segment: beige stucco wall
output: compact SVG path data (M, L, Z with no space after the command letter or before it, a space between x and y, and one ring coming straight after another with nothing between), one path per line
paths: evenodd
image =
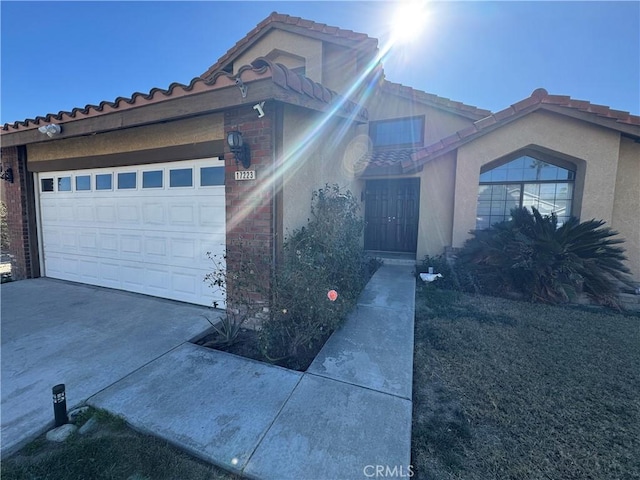
M453 214L456 168L456 157L454 151L426 164L420 175L420 199L419 226L416 259L421 261L425 255L435 256L441 254L446 246L450 246L452 241Z
M624 247L628 258L628 262L636 281L640 282L640 144L623 137L620 144L616 183L616 192L613 207L613 219L611 223L612 228L618 231L621 237L625 239Z
M362 90L359 88L351 89L355 86L354 83L359 80L357 56L356 51L336 45L328 44L324 44L323 49L323 85L332 90L345 95L351 90L352 96ZM356 101L358 99L351 97Z
M285 110L283 125L283 155L281 159L283 173L283 226L285 238L294 230L307 224L309 218L312 192L321 188L326 184L337 184L344 190L350 190L359 200L362 182L357 180L348 160L349 145L354 137L354 128L350 127L343 131L338 122L332 121L320 131L316 130L323 116L319 114L312 114L307 110L289 106Z
M317 82L322 83L322 78L323 50L322 41L280 30L272 30L234 60L234 74L241 67L249 64L259 57L265 57L272 53L274 50L278 52L286 51L305 59L305 75L312 80ZM300 66L299 61L278 53L274 56L274 60L281 63L290 68L294 68Z
M400 97L386 93L377 93L367 104L370 121L385 119L425 115L425 146L436 142L445 137L450 135L471 125L473 121L464 117L441 110Z
M469 231L475 227L477 200L477 191L480 169L485 164L526 147L540 146L547 152L556 152L562 158L574 158L578 168L577 173L576 190L583 189L575 195L582 200L580 208L575 209L582 220L601 219L613 227L622 220L614 218L614 194L619 200L618 217L627 212L627 207L621 207L627 194L616 192L616 186L622 186L620 176L628 174L618 173L618 157L620 150L620 133L550 112L537 111L463 146L458 150L456 170L452 245L459 248L469 236ZM625 145L623 149L626 158L623 162L625 171L632 170L631 147ZM622 185L623 191L628 191L626 186Z
M99 155L128 152L215 140L224 139L224 118L222 113L216 113L182 120L109 132L88 136L48 141L27 146L27 154L30 163L34 162Z
M584 182L580 215L583 220L594 218L612 222L613 202L616 181L618 150L620 135L616 132L608 130L577 120L547 112L537 111L461 147L458 151L456 173L455 210L453 229L453 247L460 247L469 236L469 231L475 227L475 221L477 201L477 191L480 169L484 164L529 146L540 146L552 151L581 160L578 164L577 177L584 175Z

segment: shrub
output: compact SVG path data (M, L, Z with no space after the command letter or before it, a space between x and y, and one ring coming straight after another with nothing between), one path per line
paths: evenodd
M460 262L456 262L455 258L447 259L445 254L434 256L427 255L422 262L420 270L417 274L424 272L428 272L428 267L433 267L434 273L441 273L443 276L430 284L436 288L449 290L462 291L468 291L477 292L478 288L473 277L465 267Z
M213 320L207 316L204 316L212 326L216 334L205 346L212 347L228 347L236 342L243 326L247 321L255 318L264 306L261 300L265 295L260 289L262 283L260 279L264 269L257 265L248 253L251 253L240 241L238 244L230 245L224 255L207 253L208 258L212 261L214 267L212 271L205 276L205 280L216 294L218 292L227 305L220 319ZM230 277L227 273L227 259L229 254L234 254L236 261L233 266L237 269ZM214 301L212 306L215 310L220 306L218 301Z
M458 255L458 262L472 274L483 293L496 293L501 294L519 292L530 300L552 303L567 302L583 292L597 303L619 307L617 295L620 283L630 284L629 269L624 264L624 249L618 246L624 241L614 237L619 233L603 226L605 221L593 220L580 223L574 216L558 228L556 215L542 216L537 209L517 208L510 211L513 219L493 225L491 229L474 231Z
M342 193L338 186L326 186L312 194L312 217L306 226L294 231L284 243L282 260L277 267L273 280L269 320L263 322L260 334L261 349L266 357L272 360L299 355L303 349L312 349L340 325L353 305L365 283L364 266L364 254L361 242L361 237L364 225L360 215L358 203L350 192ZM332 302L326 294L331 290L336 290L339 297Z
M0 202L0 249L3 253L9 246L9 235L7 217L7 208L5 202Z

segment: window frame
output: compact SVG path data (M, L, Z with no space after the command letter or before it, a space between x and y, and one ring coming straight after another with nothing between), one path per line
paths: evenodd
M475 229L477 230L489 228L500 221L491 222L491 213L481 216L490 218L488 227L479 227L480 193L480 187L485 186L503 186L507 188L510 186L517 186L519 190L518 199L518 208L526 207L530 209L530 205L523 205L527 185L547 185L552 184L556 186L562 184L571 185L571 194L569 198L559 200L568 201L570 211L569 215L562 215L558 218L567 218L575 215L577 192L578 165L571 162L546 155L542 155L528 150L524 150L481 166L478 181L478 191L476 203L476 220ZM480 176L485 173L498 168L522 157L530 157L534 159L568 171L572 173L571 178L567 179L535 180L524 179L518 180L480 181ZM507 212L505 207L505 213L501 221L509 220L510 216ZM491 208L493 200L492 197L489 201L489 207ZM558 200L556 191L556 197L554 197L554 202Z
M137 190L138 184L138 171L123 171L115 173L115 182L114 189L120 191ZM120 186L121 176L123 179L130 178L129 175L133 175L134 183L132 187Z
M98 192L114 191L114 176L113 172L109 172L107 173L97 173L94 175L95 187L95 191ZM98 185L98 177L102 177L105 176L109 176L110 178L110 187L108 188L99 188Z
M162 168L158 169L148 170L142 170L141 175L141 189L144 190L165 189L165 170ZM145 174L153 174L151 173L160 174L160 178L161 184L158 186L145 186Z
M209 165L205 166L200 166L198 169L199 177L199 181L198 186L201 188L205 188L218 187L225 186L225 169L224 165ZM220 169L222 173L222 183L212 184L203 184L203 170L207 169Z
M40 192L43 193L51 193L55 192L55 177L51 176L52 177L40 177ZM44 184L45 180L48 184L50 181L50 189L46 189L44 188Z
M168 184L168 188L172 189L175 188L195 188L194 175L194 166L187 166L189 167L173 168L169 168L168 171L169 180ZM190 185L172 185L172 180L171 176L172 172L185 171L188 170L191 172L191 181Z
M425 115L418 115L414 116L411 116L369 121L369 134L372 144L375 149L392 149L403 148L420 147L424 146L425 133L426 117ZM399 143L378 145L379 136L380 132L377 131L376 127L384 125L388 125L408 120L413 121L418 121L420 125L419 134L420 132L419 138L412 142Z
M73 182L74 192L91 192L92 190L92 175L90 174L83 174L79 175L75 174ZM78 179L80 179L81 178L88 178L89 182L88 188L81 188L83 189L78 188Z

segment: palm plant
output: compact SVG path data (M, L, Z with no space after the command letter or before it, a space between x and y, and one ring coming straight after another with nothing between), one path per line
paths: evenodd
M537 209L517 208L511 211L512 220L496 224L487 230L475 231L458 256L458 261L469 268L482 290L488 293L518 292L532 300L553 303L570 301L583 292L597 303L619 307L617 295L620 283L630 285L629 269L624 265L624 250L620 245L625 241L616 237L619 233L605 226L602 220L592 220L580 223L574 216L559 227L556 215L542 216Z

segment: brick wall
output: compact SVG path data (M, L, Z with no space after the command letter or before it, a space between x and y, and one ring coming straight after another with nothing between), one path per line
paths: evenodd
M11 276L15 280L33 277L32 260L29 245L30 245L27 206L27 190L26 182L31 181L31 177L26 170L25 160L20 158L17 147L0 148L0 156L3 169L12 168L14 179L13 183L3 180L1 182L1 198L7 208L7 224L9 236L9 243L8 252L12 257L12 269Z
M258 268L263 291L269 291L270 267L274 242L273 219L273 190L270 178L272 163L272 135L273 121L268 115L258 119L256 112L250 107L242 107L235 110L225 112L225 135L235 129L242 133L243 141L249 145L251 154L251 165L248 170L256 170L256 180L240 181L235 180L235 171L244 169L241 164L236 165L235 157L226 146L225 154L226 235L227 255L227 272L239 271L243 262L252 261ZM228 275L228 301L233 305L233 275ZM265 298L256 292L256 299L263 300Z

